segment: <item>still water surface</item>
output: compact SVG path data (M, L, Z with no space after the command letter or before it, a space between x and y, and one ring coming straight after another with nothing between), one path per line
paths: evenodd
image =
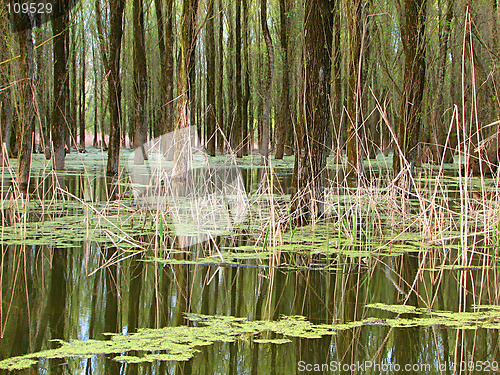
M133 364L114 361L115 355L98 355L86 358L44 359L20 373L54 374L272 374L321 373L341 374L452 373L494 373L500 360L498 328L459 327L453 328L436 325L388 327L384 323L398 314L365 306L375 303L391 305L407 304L425 308L431 303L434 310L459 311L460 273L467 272L471 293L481 290L481 294L464 303L469 311L473 303L492 304L498 296L497 269L441 270L426 269L417 274L425 249L398 256L386 255L350 256L348 252L330 257L307 254L315 250L313 242L292 256L284 254L277 260L248 259L235 264L182 264L183 259L194 259L209 248L192 248L174 255L180 264L167 264L150 260L165 256L150 249L103 268L99 268L116 255L116 247L76 236L60 247L32 244L1 244L1 321L0 360L60 346L55 340L106 340L108 332L129 335L139 329L197 325L185 319L185 313L240 317L250 320L278 320L283 316L301 315L314 324L330 324L334 334L312 339L292 337L289 342L280 344L253 342L257 338L281 338L276 334L245 335L234 342L219 342L198 348L199 352L190 361L174 361ZM94 200L106 201L111 189L105 178L97 176L91 180L70 173L60 183L75 196L83 199L90 194ZM217 239L220 249L251 244L249 237ZM259 170L245 169L243 174L248 190L256 189L259 183ZM336 325L369 318L372 324L336 331ZM85 216L84 210L69 205L58 216ZM282 188L290 186L290 172L283 169L278 175ZM2 216L4 227L12 223L12 211L4 210ZM31 222L44 220L44 212L34 210L30 218ZM34 178L34 183L48 185L44 190L49 196L50 181ZM333 229L320 234L336 238L337 232ZM410 319L415 315L402 313L401 317ZM141 356L140 352L119 354ZM281 267L292 263L301 267ZM462 360L463 371L457 370Z

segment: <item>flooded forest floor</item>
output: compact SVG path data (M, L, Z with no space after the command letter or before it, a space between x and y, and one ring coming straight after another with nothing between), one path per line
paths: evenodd
M458 163L435 166L424 164L416 170L413 193L405 194L390 180L390 159L381 155L366 162L367 184L353 189L343 180L343 164L329 157L323 219L304 227L292 227L289 204L294 157L274 160L266 167L260 166L260 155L236 160L222 156L198 160L182 197L194 194L194 199L174 199L170 194L176 188L167 175L172 168L168 161L151 158L139 166L132 151L123 151L122 172L117 180L105 176L105 153L91 148L85 153L69 153L66 158L66 171L54 173L42 155L34 155L28 197L14 199L16 188L14 181L15 162L1 170L1 244L0 371L19 370L26 373L117 374L125 373L196 374L288 374L319 369L324 373L393 373L405 368L407 373L432 373L478 373L498 370L500 316L499 251L500 241L499 186L497 178L460 176ZM206 191L222 191L223 197Z

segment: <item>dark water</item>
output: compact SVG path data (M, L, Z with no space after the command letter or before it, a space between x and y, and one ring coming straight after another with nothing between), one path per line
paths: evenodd
M282 316L302 315L315 324L324 323L332 325L360 320L366 317L383 320L395 314L364 307L370 303L400 304L407 298L410 305L421 307L431 303L434 310L458 311L461 273L467 273L470 293L464 305L496 303L499 293L497 272L494 268L447 271L423 271L416 277L422 253L390 257L334 257L335 269L325 270L306 268L291 271L273 267L223 267L199 265L171 265L141 261L154 254L140 254L90 274L112 257L116 249L76 238L72 248L62 248L32 245L1 245L1 320L0 359L57 347L53 339L72 340L105 339L105 332L128 334L143 328L188 325L183 313L244 317L250 320L277 320ZM103 355L85 359L69 358L62 360L43 359L24 373L51 374L282 374L308 373L361 374L431 373L435 374L472 373L492 373L492 368L482 371L483 365L500 363L498 329L454 329L440 326L392 328L375 323L343 331L318 339L291 338L292 342L279 345L254 343L252 337L245 337L233 343L219 343L199 348L200 352L188 362L155 362L148 364L121 364ZM114 185L102 177L95 177L89 189L78 175L67 177L59 182L78 197L92 196L94 200L104 200L114 194ZM259 171L247 169L242 175L248 187L258 187ZM291 183L290 174L282 173L280 179L285 195ZM296 258L297 263L312 265L316 260L305 253ZM30 219L39 221L44 215L35 212ZM39 189L49 196L51 183L47 180L47 188ZM250 260L245 265L258 265L262 263ZM425 301L411 292L411 285ZM4 210L3 223L10 221ZM464 371L456 371L460 363Z

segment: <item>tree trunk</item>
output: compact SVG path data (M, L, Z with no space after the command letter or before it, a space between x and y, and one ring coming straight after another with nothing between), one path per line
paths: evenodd
M82 43L81 56L80 60L81 68L80 91L79 100L79 132L80 148L84 151L86 146L85 141L86 133L85 135L86 115L86 83L85 85L86 77L86 54L85 33L83 29L82 30L81 39Z
M304 61L305 65L303 69L304 79L301 108L305 110L297 127L297 134L292 199L291 203L292 213L296 224L302 225L321 216L323 209L322 203L324 194L325 174L328 132L330 119L330 113L329 100L330 88L332 33L332 16L333 0L319 0L315 2L309 1L305 3L305 30Z
M333 100L332 102L333 118L332 145L333 151L338 158L341 154L341 148L343 147L345 135L345 130L342 125L343 121L342 120L343 113L342 104L342 91L341 68L342 57L340 41L341 43L340 5L340 1L335 1L333 14L334 26L333 45L332 60L333 58L332 67Z
M133 51L134 81L134 108L133 127L134 131L133 144L134 149L141 147L147 142L147 134L148 130L146 117L147 81L147 71L146 54L144 30L144 13L142 0L134 0L133 5L133 32L134 36ZM142 164L146 158L144 151L141 158L134 159L135 164ZM141 156L141 153L136 152L135 156Z
M242 103L242 131L243 151L243 155L248 155L251 150L249 123L249 113L250 89L250 72L251 68L249 54L248 35L249 23L248 0L243 0L243 17L244 21L243 23L244 27L243 36L243 52L245 63L244 75L245 79L243 100Z
M448 60L448 48L451 25L453 17L453 6L454 0L449 0L446 14L443 20L439 20L442 24L441 31L439 35L439 59L437 83L434 96L435 102L431 117L431 123L432 129L431 133L433 144L433 151L435 162L438 163L444 162L449 163L453 162L453 153L450 144L445 145L448 135L448 129L447 124L443 122L444 111L443 100L443 91L446 69L446 64Z
M97 84L99 83L98 75L97 64L94 64L94 128L93 143L93 147L97 147L98 145L98 91L98 87L101 86L102 88L102 83L101 85ZM92 49L92 55L93 61L96 61L95 51L96 50Z
M68 84L67 55L68 56L66 39L65 35L67 32L68 18L67 14L57 18L52 21L52 28L54 37L53 44L54 63L53 74L53 88L54 102L52 110L51 130L52 148L52 165L55 170L61 170L65 168L65 144L68 130L67 119L67 103L69 91Z
M195 41L194 29L196 24L197 0L182 0L182 10L180 32L180 56L178 66L178 89L177 112L177 128L183 128L191 125L191 120L190 109L192 96L194 92L191 86L193 77L190 69L194 69L193 60Z
M17 180L19 187L22 192L26 192L29 182L35 122L36 90L35 79L35 70L34 47L32 33L32 29L28 28L19 32L18 36L20 52L20 72L21 80L19 84L20 91L19 122L19 126L20 146L18 158L18 169Z
M422 108L422 102L425 80L425 42L424 37L427 6L427 0L405 0L405 6L404 17L405 25L401 29L403 46L405 58L402 99L400 111L400 117L396 133L397 143L393 158L393 169L396 177L402 171L406 169L405 178L409 178L411 174L417 155L417 148L420 132Z
M206 100L206 106L207 110L206 121L207 145L207 151L210 156L215 156L216 152L215 145L216 147L216 103L215 90L216 86L215 75L215 46L214 23L214 0L209 0L208 6L207 23L207 30L206 35L207 39L206 43L207 51L207 77Z
M13 114L12 91L9 87L10 77L10 64L2 64L0 67L0 86L5 89L0 91L0 166L5 166L10 150L10 138L13 122ZM7 42L7 35L9 26L7 17L0 17L0 61L6 61L10 55L10 51Z
M161 73L160 88L160 112L158 121L155 122L154 129L154 137L158 137L168 132L173 130L174 119L173 100L173 43L174 39L172 33L172 12L173 0L166 0L166 13L164 18L163 13L163 1L159 0L155 0L155 4L158 33L158 45L160 56Z
M74 28L71 33L72 37L71 43L68 49L68 57L71 51L72 60L71 62L72 66L71 85L71 94L70 109L69 111L71 120L71 131L68 133L70 137L69 141L67 146L69 150L72 143L77 149L77 144L76 140L78 132L77 119L77 95L78 91L77 82L77 63L76 40L76 33L78 29ZM74 17L76 20L76 13Z
M347 106L347 135L348 139L347 144L347 153L348 159L347 166L346 177L350 179L359 179L363 173L363 157L362 138L363 132L361 128L362 124L361 108L362 68L361 50L362 40L362 4L361 0L350 1L349 24L350 50L348 66L348 75L349 79L348 83Z
M219 0L218 6L219 16L219 23L218 46L218 63L219 70L222 74L220 75L218 80L217 95L218 104L217 105L217 111L218 133L224 128L224 93L223 89L224 79L224 59L223 55L224 49L223 37L224 33L224 13L223 0ZM220 140L217 145L218 149L222 151L224 147L224 137L218 137L217 140Z
M234 116L235 112L234 107L234 100L235 96L234 83L234 30L233 21L234 17L233 4L231 1L227 6L227 29L226 34L228 35L226 65L226 90L227 92L225 97L226 101L226 118L224 124L224 130L227 135L231 152L236 150L233 127L234 125Z
M270 134L270 109L271 89L274 71L274 50L270 33L267 22L267 0L261 0L260 5L260 21L267 52L267 76L265 80L264 91L262 127L262 135L261 148L262 164L266 165L268 161Z
M241 52L242 46L241 15L241 0L236 0L236 16L235 39L235 80L236 102L235 101L236 109L236 114L233 129L234 146L236 149L237 157L239 158L243 157L242 135L242 73Z
M192 42L189 48L188 61L188 71L187 69L189 80L188 90L187 92L190 103L190 117L191 115L190 124L192 125L196 124L195 117L196 112L194 109L198 104L195 98L196 76L196 33L196 18L198 6L198 0L190 0L190 8L191 10L189 15L191 24L189 34L190 32L189 40Z
M283 159L285 144L287 139L286 134L291 131L292 118L290 114L289 91L290 87L288 53L288 38L289 28L288 23L289 0L280 0L280 21L281 25L280 34L280 41L283 59L283 74L281 90L281 95L279 111L280 111L279 119L276 125L276 148L275 159Z
M123 23L123 15L125 4L125 0L110 0L110 20L109 43L109 58L108 87L110 120L110 130L107 167L107 175L117 175L119 170L120 145L121 135L121 95L122 89L120 75L120 66L121 44L123 32L122 21Z
M181 189L183 185L181 182L185 180L188 169L189 157L189 150L186 149L185 145L189 144L191 135L189 131L183 130L191 127L191 117L190 113L191 109L190 102L190 76L189 71L191 64L191 56L194 46L194 32L196 11L195 4L198 2L191 0L182 0L182 9L180 31L180 45L178 69L177 123L176 132L174 138L174 164L172 172L173 186L174 193L182 195Z

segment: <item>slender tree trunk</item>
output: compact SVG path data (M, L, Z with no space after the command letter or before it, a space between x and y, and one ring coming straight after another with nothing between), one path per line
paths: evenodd
M86 77L86 52L85 33L82 28L81 38L82 44L80 64L81 64L81 77L80 84L79 107L79 132L80 148L84 151L86 146L85 143L86 108L86 83L85 85Z
M244 93L242 101L242 131L243 151L243 155L247 155L251 151L250 148L251 148L249 132L249 112L248 110L250 98L250 68L251 70L249 54L248 35L249 16L248 11L248 0L243 0L243 30L243 53L245 62L244 77L245 81L244 88Z
M217 64L220 72L224 73L224 44L223 40L224 30L224 13L223 0L219 0L218 4L219 22L218 45L218 59ZM224 113L224 93L223 89L224 85L224 79L225 75L221 74L218 79L217 94L217 123L218 129L217 133L219 133L225 128L224 123L225 114ZM217 144L217 148L222 152L224 148L224 138L219 136L216 138Z
M300 105L304 112L297 127L297 135L291 207L295 223L301 225L319 218L323 210L322 200L324 195L325 173L327 150L327 144L330 116L329 96L330 90L332 31L332 16L333 0L319 0L314 2L310 1L305 1L305 23L304 68L303 66L304 82L303 91L300 95L303 101Z
M216 86L215 69L216 69L215 62L215 46L214 23L214 0L209 0L208 7L206 41L207 53L207 77L206 100L207 113L206 118L207 146L207 151L210 156L215 156L216 152L216 105L215 90Z
M98 106L99 108L98 101L98 90L99 84L98 75L97 64L94 64L94 130L93 143L93 147L97 147L98 145ZM92 49L92 55L93 61L96 61L96 58L94 49Z
M133 127L134 131L133 144L134 149L141 147L147 142L147 135L148 129L146 115L147 83L147 67L144 28L144 13L142 0L134 0L133 5L133 29L134 37L133 54L134 76L134 108ZM135 160L135 164L142 164L147 157L143 149L142 157ZM135 155L142 155L136 151Z
M195 18L196 14L195 1L191 0L182 0L182 9L180 31L180 45L178 69L178 84L177 113L177 125L174 140L174 166L172 172L173 185L174 193L182 195L182 181L185 180L188 169L189 155L189 150L184 146L190 143L190 133L184 129L191 127L191 117L190 113L191 109L190 102L190 76L189 71L191 64L191 55L195 44L193 39L194 37Z
M267 54L267 76L265 81L264 92L263 110L262 137L261 150L262 160L262 164L267 164L269 151L270 131L270 109L271 89L274 71L274 49L270 33L267 22L267 0L260 0L260 18L262 31L266 46Z
M402 39L405 56L405 61L402 99L400 113L400 119L396 133L398 145L401 152L396 148L393 158L393 169L396 176L403 170L409 167L406 174L407 176L413 172L412 169L417 157L417 146L420 134L422 107L422 102L425 80L425 42L424 37L427 7L427 0L405 0L405 11L404 15L405 25L402 29Z
M187 94L188 94L188 99L190 102L190 117L191 115L190 124L192 125L196 124L195 117L196 112L195 107L196 109L198 104L195 99L196 77L196 49L197 35L195 34L196 30L196 18L198 6L198 0L190 0L191 5L190 6L190 17L191 27L189 39L191 44L189 48L188 61L188 72L189 82Z
M227 7L227 30L226 32L228 36L227 46L226 69L226 118L224 124L224 130L227 135L231 150L235 151L237 147L235 143L234 132L233 130L235 110L234 105L235 94L234 77L235 64L234 63L234 42L235 36L233 23L234 17L233 2L230 2Z
M362 68L361 50L362 38L362 0L355 0L350 3L349 21L350 47L348 80L347 112L348 116L347 121L347 134L348 138L347 145L347 150L348 162L347 166L346 177L352 179L358 179L362 176L363 170L362 166L363 162L362 135L363 133L361 128L362 124L361 108Z
M165 39L163 9L163 1L159 0L154 0L157 24L158 44L160 63L160 80L159 84L160 88L160 106L159 110L160 112L158 121L154 125L153 133L155 138L160 136L166 132L166 114L167 106L166 102L167 78L167 58Z
M120 147L122 119L121 116L121 95L122 91L120 75L120 67L121 45L123 30L122 24L123 20L123 14L125 6L125 0L110 0L110 21L109 44L109 61L108 84L109 105L110 117L110 132L108 153L107 170L108 175L117 175L119 167Z
M163 1L159 0L155 0L155 4L158 32L158 45L160 56L161 71L160 90L160 118L155 122L154 131L154 137L158 137L168 132L173 130L174 121L173 98L173 46L174 38L172 34L172 22L173 16L172 12L173 0L166 0L166 12L164 18L163 11Z
M435 98L434 107L431 116L431 123L432 129L431 133L433 144L433 150L435 161L439 164L442 160L446 163L453 162L453 153L449 143L445 146L448 134L448 129L447 124L443 122L444 110L443 101L443 92L446 70L446 66L448 59L448 47L451 28L451 24L453 17L453 7L454 0L448 0L447 9L444 19L440 20L443 25L439 28L442 30L439 35L439 60L437 82L434 97Z
M0 66L0 87L5 88L0 93L0 166L4 166L7 160L3 158L9 155L10 149L10 137L13 124L13 114L12 91L9 87L10 77L10 64L4 64ZM7 42L8 28L9 28L7 16L0 18L0 61L6 61L10 55L10 51ZM7 155L5 155L3 148L4 144Z
M78 90L77 81L77 62L76 41L76 37L77 29L73 28L71 35L71 44L68 49L68 57L71 51L72 60L71 61L72 66L71 85L71 93L70 110L69 110L71 121L71 132L69 132L70 140L69 138L68 148L69 150L72 143L77 149L77 141L78 129L77 122L78 124L77 115L77 97ZM72 17L76 18L76 14Z
M345 130L342 125L343 121L342 120L343 113L342 104L342 91L341 68L342 57L340 41L341 43L340 5L340 1L335 1L333 13L334 34L333 35L332 69L333 97L332 104L333 116L332 147L334 152L337 157L340 157L340 151L344 144Z
M70 45L70 34L69 30L64 33L66 57L67 67L66 83L67 91L66 106L64 110L65 118L65 141L64 139L65 147L65 153L67 154L71 152L71 139L69 138L73 136L73 124L71 108L72 101L71 84L70 86L71 79L71 75L69 55L71 46ZM69 23L69 15L68 17L68 25Z
M241 0L236 0L236 12L235 43L235 91L236 97L235 106L236 114L233 129L234 148L236 148L237 156L239 159L243 156L242 133L242 67L241 58L242 42L241 19Z
M20 53L20 75L23 80L19 83L20 87L20 94L21 102L19 110L19 126L20 146L18 158L18 170L17 179L19 187L21 191L26 192L29 182L35 123L36 89L35 84L35 68L34 47L32 29L29 28L18 33Z
M67 121L68 121L66 110L69 91L68 84L67 55L68 57L66 39L68 19L66 14L62 16L57 18L52 21L52 27L54 38L53 43L54 65L53 75L54 79L53 84L54 102L52 110L51 130L52 148L52 165L54 169L61 170L65 168L65 145L68 129Z
M500 43L498 29L499 23L498 4L498 0L492 0L492 12L493 22L492 33L493 45L496 51L500 51ZM494 81L494 91L496 99L496 102L494 106L495 110L495 118L497 118L499 114L500 108L500 99L499 101L500 93L500 89L498 86L500 83L500 73L498 67L498 62L499 64L498 58L495 63L494 70L495 72L493 77ZM450 0L452 3L453 5L453 0ZM497 132L499 128L497 125Z
M192 86L194 74L190 71L194 69L194 55L195 39L194 30L196 23L197 0L182 0L182 10L180 32L180 56L178 66L178 93L177 116L177 128L183 128L191 125L190 104L194 92Z
M289 0L280 0L280 20L281 24L280 35L280 40L283 59L283 74L281 90L281 97L279 110L280 112L279 119L276 125L276 148L275 159L283 159L285 144L287 139L286 134L291 131L292 118L290 114L289 91L290 87L288 49L288 36L289 30L288 23L288 14Z

